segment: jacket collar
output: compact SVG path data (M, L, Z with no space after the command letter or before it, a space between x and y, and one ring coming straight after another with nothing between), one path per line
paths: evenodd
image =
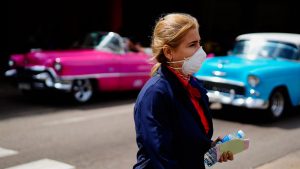
M187 93L184 88L180 81L179 80L174 73L169 70L166 65L162 64L158 70L157 73L168 81L172 84L171 87L175 90L179 92L181 93L179 94L183 94L186 95Z

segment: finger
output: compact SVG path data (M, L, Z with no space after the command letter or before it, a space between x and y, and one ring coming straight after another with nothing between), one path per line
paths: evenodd
M214 141L216 143L219 141L223 140L222 139L219 135Z
M228 156L229 154L228 159L232 161L233 159L233 153L232 152L228 152Z
M221 164L223 161L223 155L221 155L219 161Z
M222 139L221 135L220 137L219 135L216 140L216 142L223 140Z
M226 158L226 156L227 156L225 152L223 154L222 152L221 158L222 162L225 162Z
M232 160L233 156L233 155L229 150L226 154L226 159L228 160Z
M219 136L212 142L211 146L213 147L216 146L217 142L221 141L223 139Z
M226 162L227 162L227 153L223 153L223 161Z

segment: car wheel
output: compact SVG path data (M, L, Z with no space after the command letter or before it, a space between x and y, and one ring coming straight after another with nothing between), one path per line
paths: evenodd
M269 100L269 104L270 102L268 109L270 118L274 120L281 118L286 111L287 111L288 107L288 102L285 96L283 91L281 90L275 90L277 91L273 92Z
M73 81L72 91L72 95L76 102L84 103L90 100L92 97L94 93L93 87L91 81L88 79L78 79Z

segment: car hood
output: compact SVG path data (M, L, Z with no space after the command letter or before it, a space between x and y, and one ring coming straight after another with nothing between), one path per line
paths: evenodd
M286 61L282 59L281 60L268 58L259 58L252 60L245 58L237 56L224 56L222 57L216 57L207 59L203 64L201 68L195 75L198 76L211 76L229 79L232 80L242 81L246 80L247 76L251 74L255 75L260 73L263 72L270 71L282 68L292 64L291 61Z

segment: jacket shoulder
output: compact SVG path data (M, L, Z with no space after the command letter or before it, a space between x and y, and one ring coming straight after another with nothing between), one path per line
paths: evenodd
M147 82L142 89L140 93L140 95L144 95L149 93L150 92L160 93L166 95L170 94L171 90L170 91L171 87L168 81L164 78L163 78L159 75L155 75L155 76L150 78Z

